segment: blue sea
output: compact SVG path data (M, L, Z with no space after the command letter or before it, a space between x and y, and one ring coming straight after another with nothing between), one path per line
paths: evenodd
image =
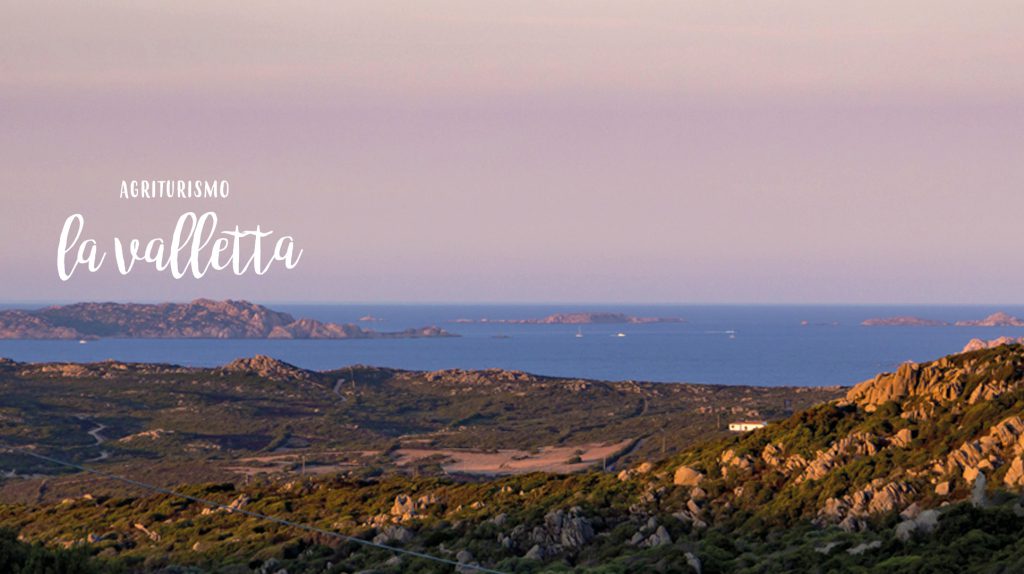
M982 318L999 309L1023 317L1024 307L790 306L483 305L270 305L274 309L325 321L352 322L369 315L383 320L360 323L364 327L388 331L435 324L462 336L458 338L384 340L186 340L106 339L81 344L76 341L0 341L0 356L22 361L96 361L108 359L202 366L221 365L239 357L266 354L305 368L321 370L356 364L414 369L491 368L517 369L538 374L612 380L758 385L851 385L909 360L922 361L957 352L973 337L1024 336L1024 328L926 327L863 327L861 320L905 314L949 321ZM455 323L457 319L524 319L571 311L608 311L640 316L685 318L684 324L610 325L583 325L578 338L576 325L523 325L488 323Z

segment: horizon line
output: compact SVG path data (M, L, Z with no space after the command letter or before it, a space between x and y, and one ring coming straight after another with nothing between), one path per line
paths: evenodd
M561 306L599 306L603 307L622 306L711 307L715 306L772 307L985 307L1024 307L1024 302L973 302L969 303L947 302L878 302L821 301L799 302L782 301L776 302L752 301L637 301L633 300L615 301L583 301L561 300L539 301L510 300L504 301L463 301L428 300L420 301L382 300L305 300L266 299L239 297L205 297L200 296L184 299L156 299L150 298L128 299L101 299L97 298L69 299L0 300L0 306L63 305L82 303L154 304L167 303L187 303L198 299L246 301L268 306L278 305L343 306Z

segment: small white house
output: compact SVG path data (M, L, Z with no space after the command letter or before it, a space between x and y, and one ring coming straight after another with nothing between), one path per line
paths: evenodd
M737 432L746 432L765 427L767 423L766 421L739 421L735 422L729 423L728 427L730 431Z

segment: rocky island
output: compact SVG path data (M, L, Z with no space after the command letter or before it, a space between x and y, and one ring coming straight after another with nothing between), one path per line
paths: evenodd
M909 316L896 316L881 318L873 318L862 321L861 325L868 326L926 326L931 327L952 325L945 321ZM997 312L979 320L961 320L951 324L960 327L1024 327L1024 320L1004 312Z
M922 318L913 316L895 316L893 317L865 319L861 324L865 326L947 326L947 322Z
M555 313L542 318L518 319L493 319L483 318L476 322L485 323L512 324L564 324L573 325L596 324L643 324L666 323L685 323L685 319L674 317L641 317L612 312L568 312L566 313ZM470 320L459 320L456 322L475 322Z
M992 327L1024 327L1024 320L1004 312L996 312L981 320L956 321L955 326L961 326Z
M0 310L0 339L61 339L128 338L306 339L353 339L447 337L458 336L433 326L390 332L381 332L350 324L341 324L296 317L248 301L197 299L189 303L138 304L130 303L79 303L62 306L52 306L36 310Z

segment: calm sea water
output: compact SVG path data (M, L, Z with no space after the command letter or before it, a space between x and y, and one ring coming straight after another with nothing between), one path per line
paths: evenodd
M108 359L204 366L220 365L239 357L262 353L311 369L330 369L355 363L413 369L467 368L472 369L497 367L543 374L611 380L767 385L850 385L909 360L922 361L959 351L971 337L1023 336L1024 328L909 327L860 327L861 320L878 316L913 315L950 321L980 318L1000 309L1024 317L1024 307L706 306L497 305L479 306L435 305L272 305L293 315L337 322L353 322L368 314L385 320L362 325L379 330L395 330L434 324L459 334L461 338L401 340L102 340L81 344L76 341L0 341L0 356L26 361L95 361ZM540 317L560 311L617 311L639 316L677 316L689 320L684 324L620 325L582 325L583 338L576 337L577 326L562 325L456 324L456 318L518 319Z

